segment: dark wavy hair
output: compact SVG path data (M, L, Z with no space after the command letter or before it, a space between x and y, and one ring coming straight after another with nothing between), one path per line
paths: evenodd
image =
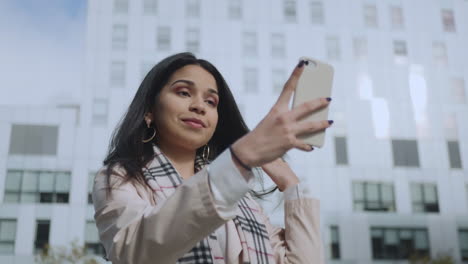
M148 138L146 124L144 118L145 113L152 111L162 89L167 83L173 73L187 65L198 65L210 73L215 78L219 95L218 113L219 119L214 133L208 144L210 151L209 160L213 160L237 140L249 132L248 128L243 119L233 96L226 82L216 67L206 60L196 58L193 54L185 52L172 55L162 60L151 69L142 82L125 114L120 121L113 132L106 157L102 164L107 166L106 175L110 192L110 179L114 166L118 165L125 169L124 181L133 179L142 184L146 184L143 175L142 168L153 158L154 152L151 143L143 143L142 138ZM273 192L277 188L267 191L259 192L253 192L253 195L260 198L264 195ZM196 153L201 154L202 147Z

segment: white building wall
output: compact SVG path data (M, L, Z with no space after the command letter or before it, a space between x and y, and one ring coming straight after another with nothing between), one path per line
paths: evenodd
M274 103L278 94L272 91L272 68L284 69L287 77L300 56L306 55L330 62L336 68L330 116L336 123L327 131L325 147L308 154L292 151L288 155L294 168L313 194L322 201L322 232L326 253L329 258L329 225L339 226L341 259L332 263L380 263L372 259L370 226L399 227L424 227L428 229L431 253L449 252L459 261L458 227L468 228L468 123L464 122L468 116L467 103L455 104L450 93L450 77L465 79L465 95L468 95L468 34L468 2L460 0L441 1L403 0L367 1L323 0L325 25L310 24L309 5L311 1L297 0L297 18L295 23L284 23L282 0L241 1L243 16L240 21L227 19L228 1L201 0L200 18L185 18L185 0L159 1L157 16L142 15L142 0L129 1L129 14L114 14L112 0L88 1L88 11L83 96L78 99L80 107L78 125L75 110L18 107L0 109L0 135L4 144L0 144L0 198L3 198L6 170L10 168L63 169L72 171L70 198L69 204L0 204L0 217L17 219L15 256L0 256L0 263L30 263L33 251L36 219L51 219L50 244L62 245L75 239L83 243L85 221L93 219L93 209L87 202L87 175L101 166L112 131L126 110L141 81L143 64L156 63L170 54L186 50L186 28L198 28L200 32L200 52L195 54L214 63L227 80L250 127L254 128ZM57 157L28 157L8 155L10 128L15 123L60 125ZM356 212L353 208L352 182L357 180L393 182L397 213ZM437 184L440 213L413 213L410 186L411 182L432 182ZM418 141L419 168L394 167L391 139L413 139ZM112 26L115 22L128 25L127 50L112 50ZM117 88L110 86L110 65L113 60L126 61L125 87ZM464 169L458 170L450 169L446 139L458 139ZM349 165L336 165L333 136L346 136ZM92 124L93 98L108 99L107 123ZM258 72L258 93L244 92L243 72L245 67L255 67ZM171 48L167 51L157 51L156 42L158 25L171 28ZM282 33L285 37L285 58L271 57L271 33ZM375 4L377 8L378 27L372 30L363 24L363 4ZM257 37L257 56L243 56L243 32L255 32ZM393 30L390 21L389 5L402 6L404 17L404 30ZM443 30L440 14L442 7L454 10L456 33L448 33ZM434 63L432 45L435 40L446 44L448 65L441 66ZM393 40L406 40L408 55L407 63L394 63ZM367 38L368 55L364 61L357 61L354 56L353 37ZM328 59L325 39L330 36L338 36L341 59ZM456 127L446 132L447 114L455 114ZM282 224L282 212L278 209L272 212L272 222ZM275 208L278 198L272 197L273 203L264 205L268 209ZM426 123L419 126L415 120L421 113ZM411 86L421 75L423 86Z

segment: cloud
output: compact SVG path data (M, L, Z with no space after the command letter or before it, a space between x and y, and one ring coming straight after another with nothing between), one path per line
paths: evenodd
M0 89L3 93L0 97L0 105L54 105L58 103L80 102L80 94L83 89L83 76L85 32L85 6L84 0L58 0L38 1L26 0L22 1L9 0L0 2L0 54Z

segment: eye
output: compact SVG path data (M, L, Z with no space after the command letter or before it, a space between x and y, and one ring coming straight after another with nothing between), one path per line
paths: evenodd
M178 91L177 94L182 96L184 97L188 97L191 95L186 91Z
M207 100L207 103L211 105L212 106L216 106L217 105L215 101L213 100Z

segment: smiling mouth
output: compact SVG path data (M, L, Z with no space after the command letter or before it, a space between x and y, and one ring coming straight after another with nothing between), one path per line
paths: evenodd
M203 128L205 127L202 121L193 119L183 119L182 121L187 125L190 127L200 129L198 128Z

